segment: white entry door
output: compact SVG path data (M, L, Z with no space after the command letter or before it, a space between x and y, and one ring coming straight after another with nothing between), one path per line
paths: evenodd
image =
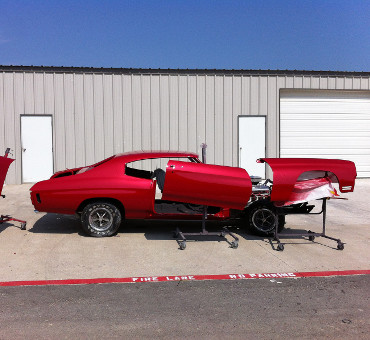
M31 183L50 178L53 173L53 163L52 140L52 116L21 116L21 130L22 152L22 183Z
M259 176L265 179L265 163L256 163L256 159L265 157L265 144L266 116L239 116L239 167L244 168L252 176Z

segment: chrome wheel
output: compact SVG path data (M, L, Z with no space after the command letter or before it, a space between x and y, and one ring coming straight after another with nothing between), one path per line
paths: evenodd
M89 222L92 228L100 232L108 230L111 226L113 222L113 216L110 210L104 207L100 207L93 209L90 213L89 218Z
M121 213L117 206L111 203L105 202L95 202L87 205L83 210L81 216L81 220L83 229L88 235L96 237L101 237L110 236L114 234L118 229L121 223Z
M273 231L275 227L275 213L271 210L267 208L258 208L252 212L251 219L252 226L258 231L265 233L267 233Z

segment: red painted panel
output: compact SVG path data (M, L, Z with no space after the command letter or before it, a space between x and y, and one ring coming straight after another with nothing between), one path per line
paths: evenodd
M3 186L7 173L8 169L10 165L14 160L14 159L9 158L2 156L0 156L0 194L1 194Z
M357 175L355 165L352 161L333 159L298 158L262 158L257 161L268 163L273 172L273 186L271 196L271 201L289 201L294 186L301 174L308 171L325 171L332 172L337 178L341 192L350 192L354 191L355 179Z
M249 175L244 169L232 167L203 164L201 163L192 163L177 161L169 161L167 167L162 200L169 200L197 204L237 209L243 210L250 197L252 190L252 184Z

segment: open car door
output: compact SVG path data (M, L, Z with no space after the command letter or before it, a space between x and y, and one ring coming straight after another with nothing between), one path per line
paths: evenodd
M177 161L169 161L167 165L164 185L162 199L172 201L227 208L239 209L240 210L244 209L248 202L252 191L252 184L249 175L244 169L232 167L203 164L204 163L193 163Z

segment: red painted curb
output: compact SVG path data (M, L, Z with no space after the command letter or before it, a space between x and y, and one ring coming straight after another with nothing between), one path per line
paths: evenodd
M339 276L362 275L370 275L370 270L348 270L346 271L332 271L312 272L278 273L263 273L241 274L208 275L197 275L175 276L160 276L115 278L78 279L56 280L45 280L23 281L16 281L0 282L0 286L34 286L57 285L78 285L93 284L116 283L127 283L150 282L186 281L220 280L258 279L269 278L269 279L294 278L320 277Z

